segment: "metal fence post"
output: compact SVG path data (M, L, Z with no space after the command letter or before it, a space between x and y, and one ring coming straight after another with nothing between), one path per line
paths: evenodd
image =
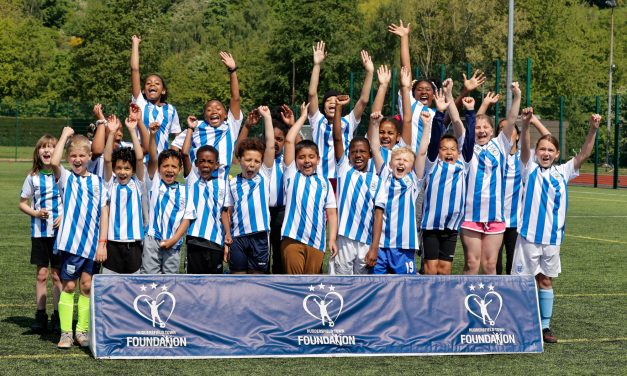
M16 100L15 116L16 120L15 125L15 151L14 160L17 161L18 157L19 134L19 100Z
M446 76L446 71L445 64L441 64L441 70L440 74L441 78L441 81L444 81Z
M350 74L350 85L349 89L350 101L349 107L351 111L352 110L354 101L354 72L351 71Z
M598 187L598 152L599 154L598 145L598 141L599 135L598 128L595 135L595 144L594 149L595 153L594 162L594 188ZM596 95L596 108L595 113L598 114L600 113L600 97Z
M565 150L563 146L563 131L564 109L564 96L560 96L559 99L559 140L560 150L559 159L559 163L562 163L563 159L563 151Z
M499 94L500 78L501 61L497 59L496 63L495 86L495 94ZM498 101L495 105L495 124L498 124L499 122L500 103Z
M531 99L530 101L531 93L531 58L527 57L527 72L526 93L526 107L530 107L531 105Z
M614 121L615 130L614 147L615 145L614 164L614 170L613 189L618 189L619 169L619 159L620 149L619 145L620 125L620 95L615 95L615 123Z

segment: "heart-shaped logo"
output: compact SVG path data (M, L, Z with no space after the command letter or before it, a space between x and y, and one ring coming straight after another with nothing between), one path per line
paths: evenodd
M142 317L152 323L153 327L159 326L159 328L165 328L167 323L172 315L176 305L176 299L169 291L163 291L154 298L148 295L144 294L137 296L133 302L133 306L136 312Z
M308 294L303 300L303 308L309 315L321 321L323 326L328 325L329 327L333 327L342 311L344 303L343 298L339 293L332 291L321 297L316 294Z
M501 295L495 291L488 291L482 299L479 295L473 293L466 296L465 301L465 306L468 312L482 321L484 325L494 326L503 306L503 301Z

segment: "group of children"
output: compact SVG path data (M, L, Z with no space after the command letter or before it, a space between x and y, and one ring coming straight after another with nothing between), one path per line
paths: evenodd
M225 262L233 274L258 273L321 274L324 254L328 248L330 274L416 274L415 253L421 248L423 274L450 274L458 235L464 248L464 274L495 274L505 231L508 273L536 275L546 342L556 341L549 329L553 298L551 280L560 273L559 248L563 236L567 199L566 185L590 154L600 116L592 116L590 131L581 152L565 165L552 166L560 151L556 140L540 124L530 107L522 110L522 132L515 124L519 111L521 94L517 82L510 86L515 99L495 138L493 120L484 113L499 97L489 93L476 114L474 99L467 95L486 80L481 73L465 79L459 97L453 97L453 80L447 79L439 86L432 80L412 80L409 56L409 26L401 23L388 29L401 38L400 116L381 115L391 75L386 65L377 70L379 85L372 109L366 138L354 134L368 102L375 68L366 50L360 55L366 73L360 97L348 115L342 116L351 98L330 90L318 101L318 79L326 54L324 41L315 44L308 102L301 105L298 119L285 104L274 111L264 105L252 110L245 120L240 107L237 65L230 53L219 53L229 74L231 98L228 109L218 100L208 101L201 120L189 115L186 130L181 132L177 110L167 101L168 91L164 79L154 73L141 82L139 67L139 37L132 36L131 71L133 100L124 123L133 143L123 143L122 121L113 115L105 118L100 105L95 105L96 127L92 141L66 127L58 140L51 136L41 137L34 150L33 167L22 188L20 208L31 217L32 263L37 265L37 311L33 331L46 330L46 283L51 266L54 289L53 327L61 331L60 348L88 345L89 293L94 272L166 274L179 273L182 243L186 241L185 271L194 274L222 274ZM532 153L528 125L534 124L543 134ZM263 118L263 140L249 136L250 129ZM79 280L78 320L73 337L74 294ZM307 120L311 124L313 140L302 139L300 131ZM228 171L236 160L242 172L231 178ZM60 164L65 149L70 170ZM178 182L181 171L186 183ZM515 148L520 136L521 149Z

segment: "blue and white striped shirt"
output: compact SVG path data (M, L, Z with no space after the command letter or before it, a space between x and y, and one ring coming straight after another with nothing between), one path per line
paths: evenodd
M518 151L513 155L507 155L506 167L503 184L504 184L504 215L506 227L511 228L516 228L518 225L518 218L522 189L522 179L521 172L520 151Z
M412 111L412 136L411 149L417 154L420 145L420 141L422 136L423 124L420 114L423 111L429 111L431 114L430 121L432 122L435 115L435 110L423 105L422 103L414 98L413 94L410 93L410 100ZM401 93L399 90L398 97L398 110L402 120L403 114L403 110Z
M319 110L313 116L308 119L312 129L312 136L313 140L318 146L321 159L318 169L318 173L324 177L329 179L336 178L336 162L334 153L332 125ZM348 150L349 144L353 137L355 130L359 124L360 120L355 118L354 111L352 111L346 116L342 117L342 122L341 127L343 135L344 150Z
M529 242L537 244L550 245L561 245L564 236L565 222L568 205L568 182L579 175L579 170L575 170L573 159L564 164L546 169L540 167L531 157L526 166L523 166L522 177L525 187L521 203L522 205L520 220L518 227L519 234Z
M56 237L57 231L54 227L54 221L58 218L63 215L63 206L60 193L55 180L54 174L50 173L44 173L40 171L37 175L28 175L23 184L20 198L31 199L30 207L37 211L44 209L48 210L49 215L47 219L31 217L31 237L35 238Z
M338 180L339 220L338 235L366 244L371 244L372 240L372 230L374 218L374 199L379 188L380 180L376 172L369 170L365 172L358 171L350 165L347 155L345 154L340 160L337 165Z
M286 191L286 210L281 232L283 238L288 237L324 252L326 247L326 208L336 208L335 195L328 179L316 174L308 176L302 174L296 169L296 165L293 161L284 171L284 176Z
M126 185L119 184L116 178L112 177L110 181L106 183L109 195L109 215L108 240L122 242L127 242L143 240L144 236L144 231L142 214L142 197L144 192L143 183L138 180L136 176L133 176Z
M158 240L166 240L172 237L175 233L183 219L194 219L194 214L186 204L188 193L188 187L177 182L170 185L165 184L157 174L153 179L146 179L146 183L149 190L149 197L150 201L149 212L149 219L147 235L151 236ZM182 239L177 244L182 243Z
M442 230L447 229L458 230L462 220L466 194L466 177L470 167L463 159L461 155L454 165L443 161L438 157L436 162L432 162L427 159L425 169L427 182L423 205L423 212L421 228L427 230Z
M270 200L269 207L280 207L285 206L285 193L283 175L285 167L283 160L283 153L275 159L272 169L272 173L270 181Z
M422 188L423 179L419 179L413 170L407 175L401 179L396 179L390 169L387 165L382 168L380 177L381 181L381 185L375 199L375 206L379 208L383 209L383 224L379 247L384 248L417 249L419 244L415 215L416 210L415 205L416 200Z
M62 193L65 213L60 230L55 243L55 248L81 257L93 260L95 259L99 237L101 209L107 205L108 195L101 178L94 174L80 176L61 167L61 175L57 183Z
M189 198L187 201L187 212L193 212L195 217L188 230L187 235L202 238L213 242L220 245L224 245L224 231L221 220L221 216L222 210L225 206L226 192L226 179L214 178L210 180L204 180L193 173L189 176L195 175L191 180L188 176Z
M157 155L169 148L169 134L177 134L181 132L178 114L175 107L171 104L165 102L161 107L147 101L141 93L138 98L133 98L133 102L139 106L142 111L144 125L148 128L151 123L156 121L160 123L160 128L156 135ZM145 163L147 163L148 156L146 156Z
M251 234L264 231L269 231L269 210L268 201L270 194L270 189L272 169L267 167L262 163L258 174L251 179L243 178L240 173L229 181L228 189L225 206L232 207L231 228L233 237Z

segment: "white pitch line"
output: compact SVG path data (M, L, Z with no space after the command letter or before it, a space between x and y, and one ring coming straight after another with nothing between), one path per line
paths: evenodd
M627 215L616 215L612 216L606 215L568 215L567 218L627 218Z
M614 240L605 239L590 237L584 236L580 236L568 234L564 235L567 237L571 237L583 239L588 240L598 241L610 243L619 244L627 244L627 242L620 241Z
M622 203L627 204L627 200L614 200L608 199L596 198L584 197L571 194L570 196L569 194L569 198L580 199L590 200L595 201L611 202Z

